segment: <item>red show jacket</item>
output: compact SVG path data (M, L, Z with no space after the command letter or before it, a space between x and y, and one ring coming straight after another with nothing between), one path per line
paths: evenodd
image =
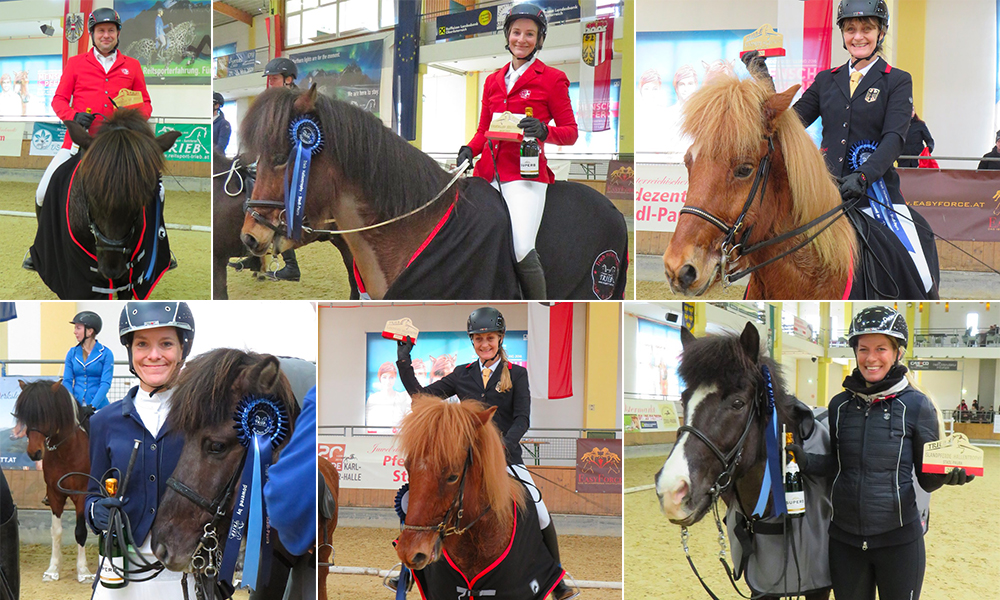
M578 130L569 95L569 80L562 71L548 66L536 59L515 83L510 93L507 93L505 79L510 63L489 76L484 87L481 116L477 132L469 144L474 155L483 154L473 170L475 175L493 182L494 176L494 160L489 156L490 150L485 134L488 130L494 114L506 111L516 114L525 114L526 107L532 107L533 115L548 126L548 136L545 142L560 145L573 145L578 137ZM500 181L504 182L522 179L520 175L520 143L492 140L492 144ZM539 141L541 152L538 182L551 183L555 180L552 172L548 167L544 152L544 143ZM549 124L554 119L555 125Z
M87 53L71 57L67 62L52 101L52 107L57 116L63 121L72 120L77 112L87 112L88 107L91 113L108 117L115 109L110 100L116 96L122 88L140 92L144 103L130 107L137 109L147 120L151 114L151 103L140 64L136 59L126 56L119 50L115 62L106 74L91 48ZM104 118L95 118L89 132L93 136L102 124ZM68 134L62 147L70 149L73 143Z

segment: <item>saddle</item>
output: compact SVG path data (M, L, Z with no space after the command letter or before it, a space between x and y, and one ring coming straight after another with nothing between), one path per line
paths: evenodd
M324 519L328 520L333 518L337 507L335 499L324 478L321 475L318 479L318 507L320 516Z

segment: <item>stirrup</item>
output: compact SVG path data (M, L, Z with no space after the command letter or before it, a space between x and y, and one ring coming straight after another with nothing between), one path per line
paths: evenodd
M565 572L564 578L560 580L571 592L571 594L560 599L555 599L555 597L550 595L554 600L572 600L580 596L581 590L572 576L569 572L564 570Z
M403 567L401 563L396 563L387 573L382 582L384 587L393 591L393 592L397 591L398 583ZM406 591L408 592L412 590L414 578L412 576L412 570L411 572L411 576L408 581ZM398 566L400 570L393 577L393 570Z
M30 249L25 252L24 257L22 261L22 269L32 271L36 271L32 258L30 254Z

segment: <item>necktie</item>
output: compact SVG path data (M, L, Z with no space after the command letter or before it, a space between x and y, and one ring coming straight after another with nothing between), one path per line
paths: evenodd
M484 367L482 371L482 376L484 388L485 389L487 385L491 375L491 369Z
M862 78L863 78L863 74L859 71L855 71L851 73L850 82L850 92L852 97Z

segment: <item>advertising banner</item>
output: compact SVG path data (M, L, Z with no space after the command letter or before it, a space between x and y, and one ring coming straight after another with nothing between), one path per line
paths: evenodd
M591 132L580 130L576 143L572 146L557 146L550 144L546 144L545 153L550 159L563 154L591 154L596 155L605 154L610 155L618 153L618 132L621 80L613 79L610 83L610 99L609 103L610 115L610 128L604 131L597 131ZM580 85L577 81L570 84L569 92L574 114L579 114L580 108Z
M504 22L511 9L517 2L506 3L438 16L435 22L438 40L457 39L469 35L502 31ZM549 27L581 18L579 0L536 0L532 3L544 10Z
M62 71L62 56L54 55L0 57L0 117L56 117L51 107L51 101L59 82Z
M634 163L630 161L626 162L615 160L609 161L606 182L606 187L605 194L609 199L616 200L628 200L633 198L635 178Z
M682 388L676 370L682 350L679 328L640 317L638 321L636 343L636 392L641 395L657 397L679 396Z
M642 164L636 170L634 188L635 225L637 231L671 232L675 230L680 209L684 206L688 184L688 174L684 164Z
M577 439L576 452L576 491L580 493L607 493L622 494L622 439Z
M397 357L397 342L383 338L381 332L368 332L367 336L366 409L366 427L395 427L409 410L411 400L398 378L396 363ZM456 367L478 360L466 331L438 332L420 331L417 342L411 352L411 362L417 381L424 387L451 373ZM508 330L504 337L503 346L511 363L527 367L527 330L516 331Z
M216 77L233 77L253 73L258 65L256 48L242 52L238 52L224 56L218 57L219 71Z
M675 402L668 400L655 400L626 398L624 407L625 431L676 431L680 425Z
M9 156L20 157L22 150L22 145L24 130L24 122L0 122L0 156Z
M56 152L60 149L64 141L66 134L66 127L60 123L52 123L34 122L31 141L29 148L29 154L35 156L55 156Z
M114 6L123 21L118 45L125 55L135 58L141 64L147 85L210 84L211 72L211 2L207 0L186 0L182 2L164 2L160 0L115 0Z
M958 360L908 360L908 367L910 370L937 371L958 371Z
M608 17L599 19L588 19L581 22L582 27L579 96L577 119L581 131L595 132L608 130L610 126L610 103L611 67L613 56L613 18Z
M299 73L295 83L301 88L307 89L315 82L318 92L339 100L346 101L378 116L380 103L380 87L384 39L380 39L290 55L286 56L297 64Z
M165 153L166 160L197 162L208 162L211 157L211 126L207 124L203 125L195 124L157 124L154 131L157 136L170 131L178 131L182 133L170 150Z
M27 382L35 381L44 377L30 376L5 376L0 378L0 465L4 469L32 469L36 468L35 462L29 459L27 452L27 436L14 440L10 439L16 424L12 414L16 400L21 391L18 381L23 380Z
M318 457L332 463L340 473L340 488L373 489L398 489L408 481L402 455L394 444L394 439L390 436L366 436L357 438L344 438L339 441L318 443Z
M1000 171L990 171L912 169L899 169L900 187L907 204L918 211L927 221L936 234L950 241L1000 242Z

